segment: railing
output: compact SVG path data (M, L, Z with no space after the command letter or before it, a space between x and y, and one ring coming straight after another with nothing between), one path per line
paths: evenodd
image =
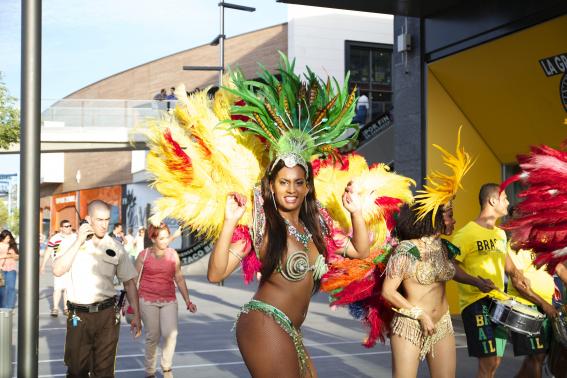
M167 111L175 106L175 101L171 100L158 101L152 100L130 100L108 99L63 99L54 102L42 112L42 121L44 127L122 127L131 128L137 126L143 121L148 118L159 118L162 111ZM42 100L43 105L50 101L48 100Z

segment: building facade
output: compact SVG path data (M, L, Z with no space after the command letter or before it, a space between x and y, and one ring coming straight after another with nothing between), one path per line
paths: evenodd
M279 60L278 50L296 59L296 67L300 73L308 65L321 77L334 76L342 83L347 71L351 71L352 86L356 86L371 99L368 120L391 110L391 90L392 16L300 6L290 6L286 23L229 38L225 42L225 59L227 66L240 68L247 77L256 77L259 63L275 73ZM217 74L209 72L183 71L183 65L211 65L218 60L218 47L203 45L152 61L116 74L80 89L53 105L45 114L44 127L64 133L65 137L92 135L98 142L125 134L125 130L135 133L145 116L159 116L151 100L158 91L183 84L188 92L217 84ZM97 196L113 205L111 222L122 222L125 229L146 226L151 210L151 203L160 195L148 186L152 179L145 169L146 150L113 150L95 147L94 144L82 143L85 147L42 155L41 203L43 218L42 231L46 236L56 231L61 219L69 219L75 228L86 213L86 204ZM178 227L172 220L166 220L174 228ZM179 241L173 247L181 247Z

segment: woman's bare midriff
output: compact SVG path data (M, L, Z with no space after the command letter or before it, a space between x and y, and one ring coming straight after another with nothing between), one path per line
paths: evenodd
M438 282L428 285L419 284L414 278L410 278L403 281L402 285L404 290L406 299L414 306L421 308L429 315L435 324L441 317L447 313L448 309L448 304L445 291L445 282Z
M299 328L305 320L313 291L314 286L313 275L311 271L307 273L305 277L298 281L290 281L284 278L281 273L274 271L269 278L261 283L253 299L260 300L277 308L285 313L290 319L295 327ZM313 243L309 243L309 255L310 264L313 264L317 257L318 253ZM288 255L292 251L302 250L301 246L294 240L288 239Z

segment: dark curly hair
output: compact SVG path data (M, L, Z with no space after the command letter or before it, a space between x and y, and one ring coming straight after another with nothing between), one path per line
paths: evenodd
M396 227L396 232L398 239L403 240L418 239L425 236L430 236L444 232L445 228L443 217L443 211L441 208L437 211L434 222L432 218L432 212L427 213L424 218L418 221L417 205L412 205L412 206L405 204L400 209L398 216L398 221Z

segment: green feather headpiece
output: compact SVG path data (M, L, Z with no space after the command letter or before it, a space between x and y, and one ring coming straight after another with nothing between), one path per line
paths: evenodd
M356 87L348 94L348 72L342 88L334 78L325 83L308 68L304 81L294 72L295 60L290 62L286 55L279 51L281 58L279 72L280 79L261 66L260 81L246 80L240 70L232 71L231 76L234 88L226 88L245 102L244 106L234 105L231 110L232 114L248 117L248 121L238 120L230 121L232 127L241 128L265 138L270 143L270 157L275 160L274 165L282 159L288 168L300 164L308 171L307 164L313 155L330 154L337 157L337 149L349 143L358 133L358 125L351 123L354 113ZM347 129L355 129L355 134L348 138L340 138Z

